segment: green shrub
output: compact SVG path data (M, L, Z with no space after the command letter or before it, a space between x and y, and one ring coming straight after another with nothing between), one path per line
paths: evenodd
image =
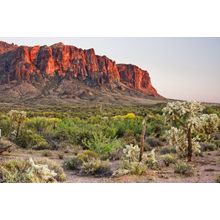
M50 124L48 118L44 117L34 117L32 118L28 118L30 119L26 120L25 125L28 129L31 129L38 133L40 133L45 132L47 128L48 128Z
M10 133L11 123L11 121L9 117L5 115L1 114L0 117L0 128L2 132L2 136L4 136L8 137Z
M142 175L146 172L147 168L147 167L144 163L140 162L131 162L127 168L127 169L131 171L129 173L133 175Z
M64 161L64 167L69 170L80 170L82 165L84 164L82 163L86 163L92 160L94 160L98 159L98 157L96 153L89 150L86 150L82 152L78 154L78 155L68 159Z
M65 169L70 170L80 170L81 167L83 162L76 156L69 158L64 161L64 165Z
M22 129L20 134L18 138L15 140L16 144L20 146L20 147L27 148L41 149L45 149L49 148L49 145L47 141L41 136L35 133L31 130Z
M149 115L149 116L147 120L147 127L146 132L147 136L154 136L158 138L163 136L165 133L166 127L165 125L163 116L160 114L153 114Z
M182 161L178 161L175 166L174 172L185 176L193 176L194 174L194 170L192 166L191 165L187 163Z
M82 152L77 155L77 158L83 162L87 162L93 159L97 159L98 157L98 155L94 152L90 150L86 150Z
M201 151L213 151L217 149L217 147L214 143L202 142L204 143L200 143L201 149Z
M118 149L122 147L120 140L116 139L117 138L112 139L108 137L107 137L102 133L93 133L93 138L89 139L91 140L84 141L85 146L92 151L93 151L99 155L104 158L108 158L111 154L115 153Z
M176 148L174 147L168 146L166 147L162 147L160 150L160 154L164 155L165 154L175 154L176 152Z
M176 162L176 158L171 154L166 154L162 156L162 159L165 165L168 166L171 164L175 164Z
M80 173L84 175L93 175L97 177L102 177L111 176L112 174L112 173L109 162L105 161L101 161L100 159L93 159L91 160L83 163L81 169Z
M84 141L87 140L91 139L93 134L94 130L96 130L96 126L84 123L77 124L73 122L73 121L69 119L66 119L57 124L57 129L49 135L53 136L52 137L52 139L56 139L60 141L68 141L73 144L80 145L84 146Z
M115 177L131 174L132 175L142 175L146 173L147 168L146 164L142 163L143 162L138 162L136 161L130 162L127 160L122 160L120 164L119 169L116 170L113 174L114 178Z
M65 181L65 175L61 167L60 167L55 163L53 161L45 160L38 161L34 161L31 159L27 160L12 160L4 162L0 164L0 182L11 183L40 183L57 182L61 182Z
M116 135L118 137L123 137L127 135L131 135L136 136L141 134L141 130L142 128L141 124L142 120L139 118L131 119L127 119L128 118L124 119L118 119L112 120L110 124L109 125L110 127L114 127L117 130Z
M146 139L146 143L151 147L149 148L154 148L163 146L163 144L158 138L154 138L150 137Z

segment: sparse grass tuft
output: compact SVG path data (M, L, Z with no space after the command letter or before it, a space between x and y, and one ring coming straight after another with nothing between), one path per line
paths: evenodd
M174 155L170 154L166 154L162 156L162 159L165 165L168 166L171 164L175 164L176 162L176 157L175 159Z
M174 172L181 175L188 176L192 176L194 175L194 171L193 167L189 164L185 162L181 161L178 161L175 166Z

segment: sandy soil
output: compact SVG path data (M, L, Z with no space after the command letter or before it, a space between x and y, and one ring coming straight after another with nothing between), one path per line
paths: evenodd
M219 160L220 156L220 152L216 151L210 152L205 152L201 158L201 156L193 158L191 165L193 165L195 169L195 175L191 177L185 177L174 173L174 169L172 166L168 167L162 166L161 170L157 171L149 170L145 175L141 176L128 175L120 177L114 178L99 178L91 176L81 176L77 175L72 171L65 171L68 183L208 183L215 182L216 175L220 174L220 162ZM10 153L6 152L0 155L0 161L10 160L8 159L22 158L24 159L32 157L33 158L47 158L53 160L62 165L63 161L57 156L61 153L58 151L51 151L52 155L48 157L42 156L42 151L26 150L22 149L18 149ZM118 161L112 163L113 169L116 169ZM68 157L72 154L68 153L64 153L64 158Z

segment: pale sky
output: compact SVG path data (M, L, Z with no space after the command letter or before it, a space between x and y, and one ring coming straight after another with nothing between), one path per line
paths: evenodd
M65 37L47 38L44 37L40 38L0 38L0 40L21 45L50 45L58 42L62 42L65 44L73 45L85 49L94 48L97 55L105 55L119 63L129 63L134 64L149 72L151 77L152 83L161 95L168 98L214 102L220 102L220 38L73 38L63 38Z

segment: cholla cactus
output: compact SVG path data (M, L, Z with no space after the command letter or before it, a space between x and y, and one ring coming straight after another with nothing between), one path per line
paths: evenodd
M204 109L204 108L200 103L196 102L182 102L179 101L175 102L169 102L167 105L163 110L163 112L166 117L166 122L170 123L171 124L175 124L179 123L181 124L185 122L184 119L187 120L191 120L191 118L196 117L197 117L199 113L201 113Z
M123 154L124 154L123 158L124 160L128 160L130 162L138 162L139 160L140 149L138 145L129 144L131 145L126 145L125 149L123 149Z
M182 157L188 156L187 155L187 150L188 146L187 135L182 129L178 129L175 127L171 127L171 129L167 131L167 136L169 139L169 144L172 146L176 146L176 150L178 154ZM200 146L198 142L197 137L193 137L195 138L192 138L192 152L195 154L199 154L200 152Z
M113 176L120 176L124 175L129 174L141 175L145 173L145 172L147 168L145 163L139 162L140 149L138 145L134 145L130 144L131 145L126 145L125 149L123 150L123 154L122 161L121 161L119 169L116 170L113 174Z
M30 166L27 171L27 175L30 179L34 180L35 178L37 183L38 182L37 179L43 180L43 182L48 182L53 181L51 182L55 182L57 181L53 178L57 176L57 173L56 173L52 170L49 169L48 165L39 164L35 164L35 163L31 157L29 160L29 164Z
M158 162L156 158L155 149L152 149L150 153L147 153L143 154L143 161L146 165L147 163L148 168L154 169L157 168L158 164Z
M172 102L168 103L166 107L162 110L165 117L166 121L172 128L166 133L169 138L169 142L175 146L177 150L182 156L187 154L188 161L191 161L192 155L194 153L199 153L199 146L197 134L201 133L205 133L210 141L211 135L215 132L218 126L219 120L218 116L216 114L208 115L202 114L204 107L200 103L196 102L182 102L176 101L178 102Z
M218 131L218 127L220 122L219 117L215 114L203 114L199 119L199 123L198 130L206 135L206 139L209 141L211 140L214 134Z
M16 134L16 138L18 137L20 130L22 124L26 118L26 112L24 111L11 110L8 114L11 120L12 124L12 126L15 130Z

